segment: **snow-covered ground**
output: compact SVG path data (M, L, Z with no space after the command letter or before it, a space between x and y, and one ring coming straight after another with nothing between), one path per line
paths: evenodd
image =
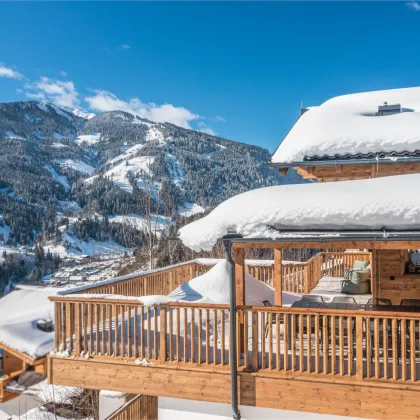
M214 244L232 229L246 238L268 238L272 239L291 236L290 230L296 231L295 236L309 230L324 230L333 229L339 231L350 229L369 230L376 229L380 231L384 228L392 230L420 229L420 196L414 193L420 184L420 174L413 174L364 180L277 186L258 189L243 193L229 199L221 204L208 215L180 229L180 237L184 244L194 250L211 250ZM282 230L290 233L281 233Z
M65 168L70 168L82 173L86 173L86 174L90 175L94 172L95 168L94 167L83 162L79 160L67 159L60 159L56 161L59 165Z
M46 169L49 171L54 180L55 180L63 185L66 191L68 191L70 190L70 186L68 180L69 179L65 176L61 175L60 176L54 168L48 165L46 165L45 168Z
M0 329L0 341L10 347L26 354L33 358L43 356L53 349L54 341L54 332L50 333L39 330L36 325L36 321L43 319L54 319L54 306L47 298L57 294L58 289L46 287L28 286L21 285L10 293L1 298L0 302L1 306Z
M101 135L100 133L92 133L94 134L79 135L75 141L78 144L80 144L84 142L90 145L93 144L94 144L100 141Z
M286 136L272 157L272 162L277 163L295 162L302 161L306 157L316 156L320 157L351 154L370 154L397 152L413 152L420 151L420 87L377 91L338 96L327 101L320 106L313 107L302 115ZM378 108L386 102L390 105L401 104L402 113L384 116L377 116Z
M109 221L115 223L119 223L134 227L141 230L146 228L148 222L147 217L133 214L131 215L118 215L109 217ZM153 233L156 229L157 232L167 230L170 226L174 224L171 218L159 215L152 215L151 218L152 229Z

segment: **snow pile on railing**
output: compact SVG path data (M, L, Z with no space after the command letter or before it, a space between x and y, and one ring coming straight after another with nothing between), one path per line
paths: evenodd
M355 181L277 186L258 189L243 193L229 199L221 204L208 215L180 229L180 237L184 244L195 251L211 250L215 243L232 229L246 238L263 238L274 239L292 235L280 232L293 230L300 231L302 235L308 230L339 230L354 229L367 230L387 228L391 230L420 229L420 195L416 193L420 182L420 174L414 174Z
M363 155L369 154L397 152L415 152L420 150L420 87L386 90L338 96L327 101L320 106L311 108L301 116L278 147L272 158L272 163L280 163L301 162L306 157L316 156L320 158L328 156ZM384 105L385 101L390 105L401 105L401 113L384 116L376 115L379 106Z

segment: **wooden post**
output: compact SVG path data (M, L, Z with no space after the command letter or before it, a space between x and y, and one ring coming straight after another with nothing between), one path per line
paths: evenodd
M246 302L245 277L245 249L239 249L233 248L232 250L233 258L235 262L235 276L236 298L236 306L245 306ZM249 326L245 326L244 321L243 310L238 313L239 320L238 325L237 337L239 338L238 343L238 350L239 354L244 353L245 346L244 337L244 329Z
M278 306L282 306L282 249L274 249L274 279L273 284L275 292L274 305Z

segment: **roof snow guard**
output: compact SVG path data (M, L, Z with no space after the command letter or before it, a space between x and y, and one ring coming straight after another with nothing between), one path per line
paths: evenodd
M290 167L310 161L311 165L318 161L334 161L339 160L342 165L354 163L354 159L361 163L376 163L378 159L382 163L393 162L398 159L404 162L420 162L420 87L360 93L341 96L330 99L318 107L312 107L300 117L278 147L272 157L272 167Z

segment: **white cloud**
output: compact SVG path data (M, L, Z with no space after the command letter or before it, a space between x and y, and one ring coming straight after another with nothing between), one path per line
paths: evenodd
M221 116L218 115L214 117L214 120L218 122L226 122L226 119Z
M211 128L207 126L208 125L201 121L197 123L198 129L198 131L214 136L216 135L216 132Z
M416 1L413 1L405 3L408 8L417 12L420 11L420 3Z
M24 77L22 74L16 71L11 68L4 65L5 64L0 63L0 77L2 77L14 79L23 79Z
M200 119L200 116L183 107L179 107L169 104L158 105L154 103L143 103L139 98L132 98L127 101L120 99L113 93L103 90L96 90L92 96L84 98L91 109L98 111L105 111L120 110L132 113L146 119L157 122L169 122L185 128L191 128L190 123Z
M123 44L119 47L124 50L129 50L131 48L130 45L126 44Z
M64 71L62 70L61 69L60 74L62 77L66 77L68 74Z
M79 106L79 95L72 81L62 81L45 77L41 77L38 82L25 84L26 91L25 93L27 97L35 99L47 100L61 106L75 107Z

